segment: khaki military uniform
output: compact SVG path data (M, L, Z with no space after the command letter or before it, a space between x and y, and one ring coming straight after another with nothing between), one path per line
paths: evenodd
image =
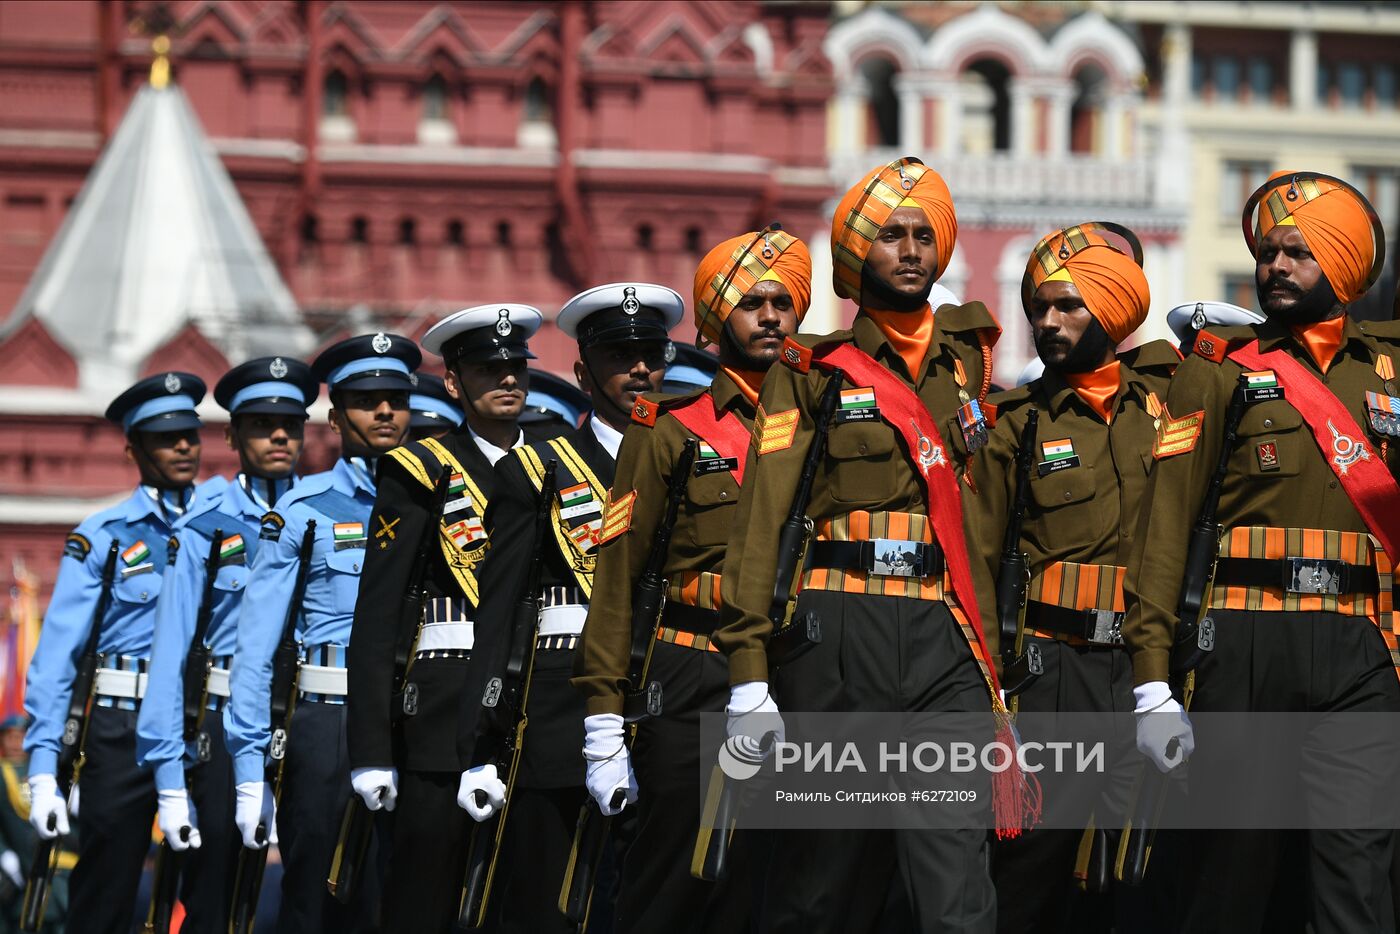
M1400 711L1400 693L1390 652L1391 564L1345 492L1308 425L1289 399L1286 383L1282 399L1258 392L1245 411L1220 497L1218 519L1224 531L1210 604L1217 644L1196 673L1193 711ZM1393 323L1347 321L1342 344L1324 375L1286 327L1275 323L1203 331L1173 380L1126 581L1127 615L1122 629L1138 683L1165 680L1190 531L1222 448L1226 407L1243 368L1228 352L1258 338L1260 352L1279 350L1297 359L1345 405L1393 474L1400 466L1394 438L1377 430L1367 410L1366 392L1397 396L1393 359L1400 350L1400 327ZM1279 833L1215 832L1195 841L1182 878L1186 930L1255 930L1262 923L1286 847ZM1391 853L1389 834L1363 831L1311 831L1307 836L1309 878L1307 911L1319 931L1378 930L1389 911L1386 875ZM1295 558L1312 567L1320 560L1350 564L1352 586L1339 593L1311 592L1308 584L1282 587L1284 564ZM1212 749L1199 745L1191 763L1193 777L1210 778ZM1284 881L1282 891L1303 892L1303 888Z
M699 821L701 761L700 722L701 712L722 713L728 697L727 665L711 638L717 621L726 545L739 499L738 469L745 452L740 450L738 462L700 453L689 477L664 564L667 598L647 678L662 685L662 716L640 722L631 755L639 786L638 827L623 867L615 926L618 932L732 931L743 927L748 902L741 890L749 885L744 872L731 872L726 881L714 886L691 877L689 866ZM667 504L672 474L686 440L696 436L669 411L687 404L712 406L716 418L731 412L747 431L752 429L754 407L731 378L721 370L708 390L670 397L649 397L659 414L630 426L621 449L611 497L616 502L634 496L627 525L609 530L613 535L600 548L594 587L609 598L592 603L572 681L586 696L588 714L621 714L630 651L633 588L646 565Z
M1016 488L1016 461L1029 411L1040 412L1019 547L1027 557L1030 574L1022 646L1037 646L1046 671L1016 698L1022 713L1124 713L1133 710L1131 669L1119 635L1124 606L1123 580L1171 375L1182 357L1169 343L1157 341L1120 354L1120 385L1109 424L1054 370L1027 385L990 397L997 419L986 445L975 457L971 471L978 494L967 501L978 532L971 541L989 576L995 581ZM1081 834L1074 830L1040 829L998 845L993 867L998 891L998 931L1005 932L1092 930L1083 906L1071 904L1072 874ZM1104 795L1096 814L1097 826L1120 827L1135 760L1119 756L1124 763L1094 789L1082 788L1087 776L1076 776L1075 800ZM1125 735L1120 755L1131 751L1131 735ZM1060 796L1051 785L1046 785L1047 801ZM1037 740L1022 724L1021 736Z
M772 682L779 708L800 711L984 711L990 708L986 659L976 658L937 555L920 477L898 430L880 417L881 399L849 383L849 408L864 413L837 415L815 480L808 512L818 536L802 578L797 613L816 612L821 618L822 642L782 668ZM765 380L743 487L726 558L718 645L729 657L731 684L770 679L766 645L772 628L767 615L774 586L777 544L815 428L814 414L828 377L802 350L839 342L854 344L910 386L940 425L950 425L962 403L983 397L990 382L990 350L997 325L981 303L939 308L928 353L913 374L872 319L859 313L851 330L824 336L798 335ZM866 870L889 879L897 863L916 916L924 929L991 930L995 908L985 864L985 831L864 833L813 830L778 833L768 873L760 930L845 931L871 923L874 910L858 881ZM930 572L922 576L902 575L886 561L864 566L822 557L862 550L838 546L873 539L902 539L901 551L915 554ZM952 430L943 435L956 461L966 457Z

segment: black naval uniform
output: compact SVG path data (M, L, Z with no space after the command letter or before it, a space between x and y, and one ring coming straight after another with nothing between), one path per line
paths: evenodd
M575 433L513 451L496 465L496 490L486 513L492 543L480 578L483 585L475 647L470 664L461 725L460 750L464 766L482 765L488 752L475 746L483 726L480 701L487 681L504 670L511 618L524 590L531 560L538 547L546 550L542 578L545 607L587 603L591 594L597 536L607 495L614 478L615 460L587 422ZM523 932L573 931L556 906L576 821L585 800L583 746L584 699L570 684L577 636L538 636L526 709L529 718L519 771L511 795L509 817L489 910L502 931ZM586 483L598 510L562 519L557 492L547 541L535 543L534 527L541 469L552 459L557 461L555 489L564 492Z
M459 622L478 619L478 575L488 546L482 516L495 494L494 468L465 425L437 440L413 441L381 459L376 500L348 655L349 682L348 739L352 767L397 766L399 782L383 914L385 931L447 931L456 917L470 822L455 801L460 767L456 744L469 649L418 650L410 662L408 699L394 692L396 648L414 642L418 620L400 618L423 535L432 535L423 577L425 624ZM460 489L450 482L443 515L435 516L434 490L443 472L463 475ZM558 426L545 423L522 429L527 443L558 435Z

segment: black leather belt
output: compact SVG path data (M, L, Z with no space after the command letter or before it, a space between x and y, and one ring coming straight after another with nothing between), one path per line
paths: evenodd
M807 567L866 572L886 576L930 577L942 573L944 566L943 556L937 546L929 543L892 539L871 539L863 541L815 541L810 547L806 561Z
M718 611L681 603L668 601L662 613L661 625L697 635L710 635L717 628L719 621Z
M1122 645L1122 638L1120 630L1124 614L1110 610L1090 609L1078 610L1028 599L1026 607L1025 627L1083 639L1093 644L1110 645Z
M1333 559L1291 558L1273 559L1228 557L1218 559L1214 584L1219 586L1276 587L1290 593L1305 594L1376 594L1379 589L1379 579L1375 566L1357 565Z

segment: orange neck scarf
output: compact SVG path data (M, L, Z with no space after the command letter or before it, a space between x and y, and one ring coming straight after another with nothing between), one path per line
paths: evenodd
M726 366L722 366L724 373L729 376L741 393L751 405L756 406L758 401L759 391L765 375L764 371L739 370Z
M927 304L921 313L899 312L866 308L862 309L876 324L906 365L911 381L917 380L920 366L927 354L933 335L933 313Z
M1344 331L1346 320L1346 314L1326 321L1290 326L1294 336L1306 349L1323 374L1326 373L1337 351L1344 341Z
M1095 370L1083 373L1068 373L1062 374L1067 384L1107 423L1111 423L1114 408L1113 403L1121 384L1120 362L1116 359Z

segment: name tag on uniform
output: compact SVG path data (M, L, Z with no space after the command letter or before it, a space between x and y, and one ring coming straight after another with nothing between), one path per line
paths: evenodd
M1246 383L1246 400L1250 403L1283 399L1285 394L1273 370L1245 371Z
M560 507L560 518L566 520L572 519L580 516L594 514L601 514L601 505L594 496L591 487L585 482L559 491Z
M969 454L974 453L987 443L988 437L988 428L986 414L977 400L970 400L958 410L958 421L967 450Z
M706 442L700 441L698 455L694 469L694 476L699 477L726 471L733 471L738 469L738 459L721 457L715 449Z
M851 389L842 390L840 394L840 405L836 419L837 424L878 421L880 416L875 393L872 387L859 387Z
M130 577L154 571L154 563L148 563L127 567L122 569L121 574L124 579Z
M1039 476L1043 477L1060 470L1072 468L1080 465L1080 461L1073 447L1072 440L1067 438L1058 440L1042 442L1042 462L1038 464L1037 468Z
M469 495L464 494L459 498L445 504L443 510L444 515L450 515L469 508L473 505L473 500Z
M1392 437L1400 437L1400 398L1368 391L1366 395L1367 414L1372 427L1377 433Z

